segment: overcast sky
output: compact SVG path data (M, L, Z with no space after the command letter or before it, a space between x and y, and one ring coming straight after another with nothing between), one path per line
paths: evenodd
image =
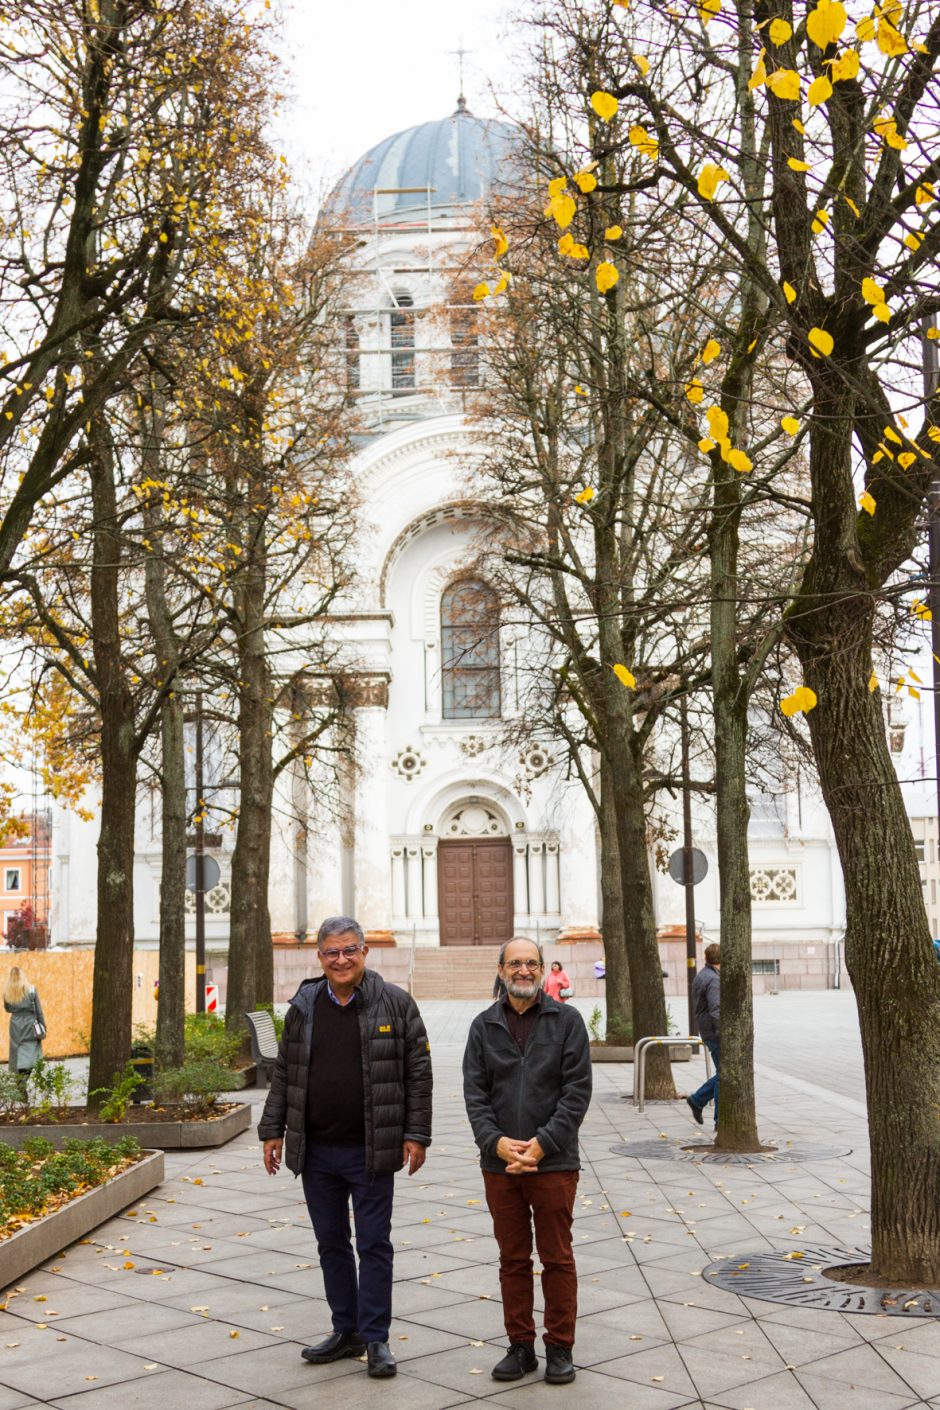
M497 114L489 85L504 95L511 90L511 44L506 37L510 20L505 0L466 0L459 5L439 0L358 0L355 4L338 0L282 0L289 91L279 127L279 138L291 162L305 169L297 173L316 188L331 184L341 172L376 143L399 130L453 113L459 90L458 47L471 51L465 59L465 91L471 111L483 117Z

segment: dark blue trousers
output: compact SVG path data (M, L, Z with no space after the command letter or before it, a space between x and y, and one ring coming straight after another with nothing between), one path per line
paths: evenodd
M302 1178L304 1192L317 1242L320 1264L335 1333L358 1333L364 1342L387 1342L391 1315L393 1251L390 1235L395 1176L390 1174L371 1177L366 1168L364 1147L342 1147L308 1144ZM350 1197L355 1224L356 1254L352 1250L349 1211Z
M717 1124L720 1060L720 1041L716 1039L703 1039L704 1043L712 1059L714 1067L714 1072L697 1091L691 1095L691 1099L698 1107L702 1108L714 1099L715 1106L715 1120Z

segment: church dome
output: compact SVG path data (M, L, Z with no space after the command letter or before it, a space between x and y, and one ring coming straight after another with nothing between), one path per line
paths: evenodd
M506 184L512 154L518 146L518 133L508 122L480 118L470 113L462 96L454 113L444 119L424 123L388 137L369 150L348 171L328 199L329 214L357 224L371 223L376 216L381 223L411 225L425 218L430 208L435 220L460 213L462 208L484 199L493 188Z

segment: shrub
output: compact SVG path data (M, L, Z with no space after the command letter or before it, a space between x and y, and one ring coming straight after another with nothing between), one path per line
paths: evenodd
M32 1107L38 1114L47 1118L54 1113L60 1117L68 1107L75 1085L75 1081L65 1065L60 1063L50 1063L41 1057L33 1067L29 1080L29 1087L33 1096Z
M57 1152L44 1138L31 1138L19 1152L6 1145L0 1145L0 1230L25 1218L34 1218L45 1212L50 1201L104 1183L116 1164L139 1155L140 1145L132 1138L125 1138L114 1146L100 1139L88 1141L72 1140Z
M601 1025L603 1021L603 1015L599 1005L595 1005L587 1024L591 1040L596 1043L601 1041Z
M123 1120L137 1087L143 1084L144 1079L131 1063L127 1062L122 1073L115 1073L110 1088L99 1088L89 1093L90 1101L96 1097L105 1097L98 1109L101 1121L117 1123Z
M13 1072L7 1067L0 1067L0 1116L8 1119L13 1117L17 1112L18 1108L25 1105L26 1096L23 1084L17 1073Z
M153 1084L157 1100L162 1103L182 1103L199 1115L207 1114L215 1105L219 1093L244 1085L243 1074L231 1072L213 1059L197 1062L189 1062L179 1068L166 1070L156 1075Z
M202 1013L188 1013L185 1019L185 1066L210 1060L224 1067L231 1064L241 1047L243 1034L227 1032L223 1019L216 1014Z

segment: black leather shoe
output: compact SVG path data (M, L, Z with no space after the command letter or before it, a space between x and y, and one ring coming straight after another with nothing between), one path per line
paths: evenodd
M392 1377L397 1374L397 1365L387 1342L371 1342L367 1344L368 1376L375 1378L383 1378Z
M695 1103L690 1096L686 1100L694 1119L699 1125L703 1125L703 1119L702 1108Z
M506 1356L491 1370L491 1377L499 1381L515 1381L536 1370L539 1364L532 1343L511 1343Z
M346 1358L361 1357L367 1349L357 1333L334 1332L318 1345L304 1348L301 1354L306 1361L313 1364L325 1364Z
M556 1345L546 1344L546 1358L545 1381L552 1384L567 1384L574 1380L576 1372L573 1363L571 1349Z

